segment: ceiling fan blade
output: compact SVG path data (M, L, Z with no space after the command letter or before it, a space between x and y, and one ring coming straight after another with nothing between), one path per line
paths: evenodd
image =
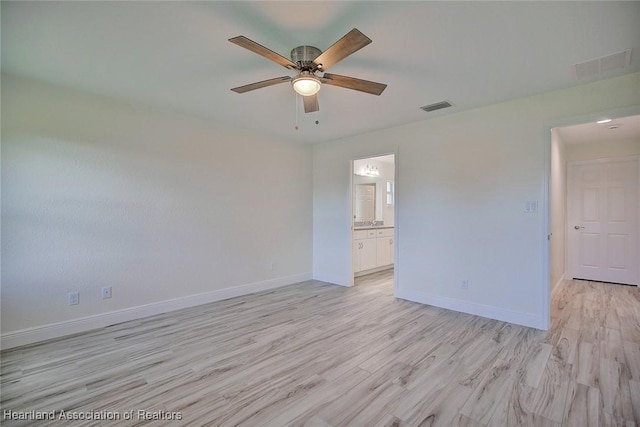
M289 69L296 69L296 65L292 61L269 49L251 40L244 36L238 36L233 38L227 39L231 42L237 45L245 48L266 58L279 64Z
M380 95L388 85L380 83L334 74L325 73L321 80L323 84L337 86L363 92L375 95Z
M291 76L284 76L282 77L274 78L242 86L231 89L233 91L237 93L243 93L261 88L270 86L289 81L291 80Z
M319 110L319 106L317 94L313 94L315 95L307 96L303 96L303 100L305 113L307 113L314 112Z
M355 28L348 33L317 57L313 62L319 70L325 70L355 52L372 42L372 40Z

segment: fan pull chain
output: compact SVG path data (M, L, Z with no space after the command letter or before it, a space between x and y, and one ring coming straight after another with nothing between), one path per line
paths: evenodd
M295 124L294 128L297 132L299 130L298 121L299 100L299 98L298 94L294 92L295 100Z

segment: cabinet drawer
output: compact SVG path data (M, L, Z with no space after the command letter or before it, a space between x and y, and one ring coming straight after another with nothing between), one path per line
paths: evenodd
M388 228L386 229L382 229L376 230L376 237L392 237L394 234L394 229L392 228Z
M367 237L376 237L377 234L376 233L377 230L366 230L367 232Z
M355 230L353 236L354 240L367 238L367 234L368 230Z

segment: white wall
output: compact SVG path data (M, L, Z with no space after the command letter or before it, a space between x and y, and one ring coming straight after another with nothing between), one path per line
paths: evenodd
M55 335L137 316L300 281L311 277L312 202L311 147L280 142L243 130L169 112L162 112L86 93L68 90L16 77L2 75L2 324L3 346L42 338L38 331ZM67 306L68 291L80 291L80 305ZM100 287L113 286L113 298L100 300Z
M616 141L605 141L593 143L579 144L566 144L566 161L584 161L605 158L610 158L631 156L640 155L640 138L627 139Z
M350 269L349 164L350 159L397 151L398 182L396 227L397 235L397 295L403 298L541 328L548 327L548 275L545 262L547 248L546 203L551 122L640 104L640 74L634 74L525 98L314 146L314 264L314 277L348 286ZM523 210L528 199L540 201L539 214L524 214ZM462 280L469 280L469 290L463 290L458 286Z
M550 282L551 290L555 289L563 279L566 269L565 263L566 259L566 183L567 177L566 172L567 168L566 161L566 146L562 138L557 129L553 129L552 135L551 152L550 183L550 231L551 235L550 246Z

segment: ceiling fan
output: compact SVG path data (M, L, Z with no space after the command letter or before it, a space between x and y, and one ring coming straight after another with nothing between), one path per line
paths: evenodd
M303 97L305 114L319 110L317 94L323 84L331 85L350 89L375 95L380 95L388 85L374 82L325 72L330 67L372 42L369 38L355 28L323 52L314 46L300 46L291 50L290 60L267 48L243 36L239 36L229 39L230 42L247 49L279 64L290 70L296 71L296 77L286 76L274 78L230 89L238 94L286 82L291 82L294 90Z

